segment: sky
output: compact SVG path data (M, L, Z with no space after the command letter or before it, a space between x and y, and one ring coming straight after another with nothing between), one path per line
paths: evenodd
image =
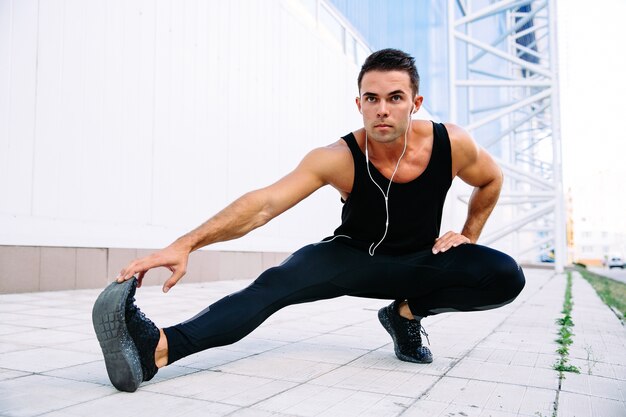
M626 123L626 26L623 20L626 15L626 0L568 0L557 2L558 12L559 52L560 57L559 68L561 91L561 116L563 169L565 190L571 189L575 227L599 231L626 233L626 128L620 124Z

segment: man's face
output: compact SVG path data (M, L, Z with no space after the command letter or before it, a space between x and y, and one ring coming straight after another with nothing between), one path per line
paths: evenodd
M363 76L361 83L360 96L356 100L357 106L363 115L364 126L370 139L383 143L391 142L405 134L414 106L416 112L421 105L422 96L413 96L409 74L403 71L368 71Z

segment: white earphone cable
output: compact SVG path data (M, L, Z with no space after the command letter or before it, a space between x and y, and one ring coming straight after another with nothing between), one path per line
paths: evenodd
M370 169L369 165L368 142L367 130L365 130L365 151L367 172L371 180L381 192L384 198L386 215L385 230L381 239L378 243L374 242L371 244L368 251L370 256L374 255L375 251L387 236L389 224L389 211L388 202L391 185L399 167L401 161L406 152L408 140L407 137L411 122L411 112L409 115L409 121L404 137L404 147L389 181L386 193L382 188L373 178Z

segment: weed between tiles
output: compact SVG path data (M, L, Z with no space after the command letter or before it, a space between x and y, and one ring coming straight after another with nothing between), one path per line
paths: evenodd
M571 272L567 272L567 280L562 313L562 317L556 320L557 325L559 325L558 338L555 340L559 345L556 351L559 355L557 361L552 367L559 372L559 385L554 405L553 413L552 417L556 417L558 412L559 395L563 379L565 378L564 373L567 372L580 373L579 369L575 366L568 363L569 347L573 342L572 338L573 334L572 329L574 325L571 315L572 307L572 277Z
M572 305L572 277L571 272L568 272L564 303L562 312L563 316L555 321L559 326L558 337L555 341L559 346L556 351L559 355L559 358L553 367L556 370L560 373L559 377L560 381L564 378L563 372L569 372L580 373L580 370L575 366L568 363L569 347L573 342L572 338L574 334L572 331L574 324L571 317Z

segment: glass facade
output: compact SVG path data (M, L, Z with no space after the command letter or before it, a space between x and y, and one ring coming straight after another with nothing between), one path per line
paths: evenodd
M354 27L373 50L377 50L391 47L403 50L415 57L421 80L420 94L424 96L424 106L437 118L443 120L448 119L448 87L447 8L447 3L439 0L328 0L350 23Z

